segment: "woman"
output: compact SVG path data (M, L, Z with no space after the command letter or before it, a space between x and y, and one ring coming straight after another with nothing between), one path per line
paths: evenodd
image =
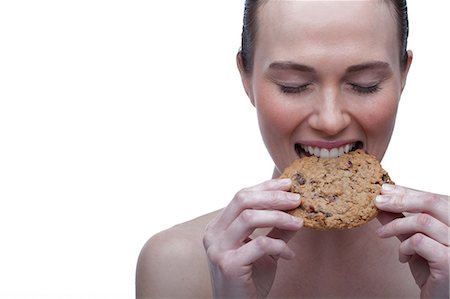
M242 47L236 58L245 91L256 110L263 139L275 165L273 179L240 191L223 210L200 217L154 236L145 246L139 258L137 273L137 298L173 298L177 297L208 298L250 298L261 297L280 298L341 297L374 298L449 298L449 197L415 190L399 186L385 185L375 203L381 211L377 219L359 228L343 231L319 231L302 228L302 220L281 211L297 207L302 202L298 195L287 192L292 182L276 178L295 159L305 157L299 145L307 145L319 149L315 155L326 156L330 149L357 143L381 160L387 148L393 130L398 104L412 60L412 53L405 50L408 32L406 6L403 1L246 1Z

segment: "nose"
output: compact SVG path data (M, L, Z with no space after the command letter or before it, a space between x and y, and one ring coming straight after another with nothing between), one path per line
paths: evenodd
M343 102L339 97L339 91L328 90L327 92L324 92L322 96L315 101L314 112L310 116L308 120L309 125L314 129L323 133L328 136L334 136L338 134L348 127L351 121L351 118Z

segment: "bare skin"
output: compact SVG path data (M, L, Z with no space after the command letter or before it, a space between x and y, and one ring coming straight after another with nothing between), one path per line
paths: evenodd
M288 260L280 259L273 265L277 268L276 275L267 298L319 298L323 297L342 298L446 298L441 294L431 295L421 294L421 288L417 285L408 265L400 262L402 255L399 251L400 240L396 238L381 239L377 230L382 227L378 220L374 220L365 226L347 231L318 231L302 228L288 244L291 250L297 254ZM224 209L176 226L151 238L142 250L137 271L137 298L211 298L212 294L210 275L208 271L208 259L202 244L205 228L223 215ZM417 255L410 253L414 257L406 260L411 262L410 267L421 270L413 274L428 272L419 269L427 265L424 259ZM394 212L401 210L417 210L417 208L400 208L394 200L391 204L385 204L385 208ZM250 235L252 239L268 234L269 229L257 229ZM389 222L395 214L380 213L379 220ZM437 201L448 210L448 197L440 196ZM385 226L384 236L395 235L389 226ZM229 295L225 298L249 298L258 296ZM398 227L402 234L410 235L410 230ZM240 202L238 193L233 202ZM436 249L436 257L443 256ZM430 281L429 275L421 276ZM290 206L284 201L283 207ZM438 275L442 270L435 269ZM268 257L269 262L273 261L272 257ZM264 268L264 275L269 272Z
M355 229L350 232L320 232L303 228L296 236L296 239L289 242L289 247L295 252L302 252L290 261L279 259L276 277L268 298L295 298L321 297L344 298L356 297L361 298L418 298L420 290L416 285L407 265L399 263L396 252L400 242L393 238L381 242L373 230L380 226L375 219L369 226ZM211 298L212 292L207 259L202 242L205 228L221 211L217 211L162 232L148 241L141 254L137 271L137 298ZM252 237L266 233L265 229L254 233ZM359 235L359 239L353 240L352 235Z
M244 88L257 113L262 136L275 165L273 179L239 191L224 209L176 226L151 238L141 252L137 270L137 298L144 298L352 298L449 298L450 243L449 197L398 186L384 189L375 202L381 211L377 219L359 228L340 231L319 231L303 228L301 220L281 211L297 207L302 199L288 191L291 181L275 179L295 159L302 158L305 154L297 150L297 143L327 149L359 141L364 149L382 159L393 131L398 104L412 60L410 51L405 69L400 66L398 39L395 21L387 1L269 1L261 7L258 17L259 27L254 56L254 67L250 73L244 71L240 54L237 60Z

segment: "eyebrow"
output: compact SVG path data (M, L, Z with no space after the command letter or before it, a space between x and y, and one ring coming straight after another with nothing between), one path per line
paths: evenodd
M388 69L391 67L390 66L387 62L379 61L371 61L373 62L369 62L361 64L351 66L346 69L347 74L348 73L351 73L358 72L366 70L379 70Z
M274 62L269 65L269 69L282 70L293 70L305 72L309 72L314 73L315 71L315 69L309 66L305 65L287 61L288 62Z
M295 70L297 71L314 73L317 71L312 67L302 64L301 64L288 61L284 62L274 62L269 65L269 69L282 70ZM382 61L372 61L370 62L364 63L350 66L346 69L346 73L353 73L362 71L367 70L376 70L389 69L390 65L386 62Z

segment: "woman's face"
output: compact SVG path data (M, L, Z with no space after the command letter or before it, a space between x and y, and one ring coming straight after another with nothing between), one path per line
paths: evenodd
M276 176L295 159L310 155L329 157L339 156L353 148L360 147L381 159L386 151L393 129L400 96L406 77L407 71L402 72L400 66L400 49L394 13L385 1L267 1L258 11L258 26L255 47L253 70L250 74L241 73L246 90L257 111L261 132L265 143L276 165Z

